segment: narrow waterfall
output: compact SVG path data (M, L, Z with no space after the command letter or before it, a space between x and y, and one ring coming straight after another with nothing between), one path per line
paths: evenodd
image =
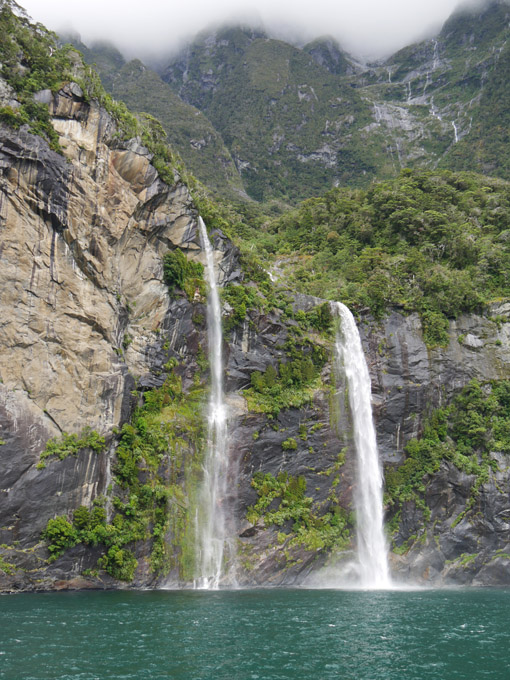
M341 319L336 339L337 370L344 373L347 381L357 457L357 482L355 496L359 585L369 588L389 588L390 581L387 557L387 548L384 533L382 491L383 477L377 449L375 430L373 423L371 405L371 383L356 323L349 309L341 303L332 303L333 312Z
M453 121L452 120L452 124L454 131L454 139L455 143L458 143L459 139L458 134L458 130L455 122Z
M206 258L205 274L208 285L207 314L208 340L208 348L211 378L211 388L208 406L208 421L207 444L204 463L204 475L196 521L197 555L196 568L197 578L194 585L198 588L217 589L223 576L224 553L227 546L227 529L226 506L228 468L227 433L227 412L223 391L223 373L221 311L213 257L213 252L203 220L199 216L199 226L202 245Z

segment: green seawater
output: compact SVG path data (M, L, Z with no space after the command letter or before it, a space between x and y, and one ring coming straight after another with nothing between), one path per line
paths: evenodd
M487 678L506 680L510 677L510 590L451 590L367 592L312 590L250 590L207 592L185 591L22 594L0 597L0 678L11 680L151 680L172 678L182 680L330 680L439 680Z

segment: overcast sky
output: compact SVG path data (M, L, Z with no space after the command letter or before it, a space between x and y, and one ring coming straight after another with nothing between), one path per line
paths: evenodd
M357 56L378 57L387 55L400 48L435 32L458 4L460 0L17 0L33 18L55 31L72 29L81 34L83 41L89 43L95 39L109 39L128 55L146 56L149 51L168 53L195 33L213 23L246 17L260 21L281 36L287 35L307 39L326 34L334 35L343 47Z

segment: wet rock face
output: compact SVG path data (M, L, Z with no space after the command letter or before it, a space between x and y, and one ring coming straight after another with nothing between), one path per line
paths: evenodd
M247 509L257 502L257 494L250 483L257 471L277 477L282 471L294 478L303 477L306 482L306 495L313 499L314 512L319 516L330 510L333 504L331 500L332 484L337 501L344 507L352 507L352 489L355 472L355 456L346 433L348 429L346 421L340 425L332 418L328 396L320 391L308 406L300 409L290 409L283 411L273 420L269 420L262 414L247 414L238 420L232 432L232 445L237 457L239 468L237 505L239 519L239 535L242 555L249 555L249 569L239 574L240 581L246 584L255 583L259 584L290 585L302 583L311 570L316 569L325 562L327 555L324 551L312 550L303 546L298 546L289 551L288 546L278 542L278 531L291 532L293 521L281 526L264 527L262 521L253 526L245 518ZM342 450L346 455L346 461L339 470L337 483L332 472ZM282 444L291 437L296 441L296 449L286 450ZM276 500L269 506L270 510L277 510L280 502ZM306 437L302 432L305 425Z
M89 504L106 489L109 453L84 452L39 471L34 467L48 439L64 432L79 432L86 426L106 435L129 418L133 405L134 375L149 383L157 362L153 353L176 308L163 281L162 255L170 248L185 247L193 258L202 257L190 194L176 175L173 187L163 183L151 163L151 154L137 141L113 142L116 125L104 109L85 103L80 87L71 83L55 95L40 92L41 101L48 103L64 154L53 153L42 138L0 126L0 284L2 292L2 319L0 323L0 463L0 523L3 542L17 545L19 563L33 566L28 552L40 541L40 533L49 518Z
M489 585L507 585L510 581L509 565L510 555L510 476L508 462L504 454L495 454L499 469L490 473L489 480L481 486L470 506L475 478L460 471L452 464L444 461L438 473L431 478L426 486L425 501L431 512L430 520L425 523L423 515L412 503L404 507L398 541L408 541L412 545L406 555L394 559L394 567L398 577L421 583ZM414 542L411 537L421 535L421 540ZM423 526L427 525L427 531L423 534Z
M485 316L465 315L450 323L450 341L447 347L428 349L423 340L420 321L417 315L404 316L396 311L391 312L379 325L366 319L361 325L361 330L364 335L364 347L371 376L375 418L377 429L379 450L383 460L389 462L401 460L406 442L422 433L424 419L434 409L449 402L452 397L473 378L483 381L510 378L510 306L506 304L494 304Z
M105 434L128 420L133 410L135 378L142 389L158 388L164 380L164 366L170 356L179 358L179 370L185 390L193 383L198 353L206 347L205 309L201 302L190 303L184 296L170 298L162 277L162 257L169 248L182 247L191 259L203 259L190 195L177 176L171 188L161 181L151 163L151 154L136 140L114 142L115 124L104 110L86 103L79 88L71 84L57 94L42 93L54 116L64 155L51 152L44 141L26 132L0 127L0 280L3 306L0 324L0 460L0 542L15 546L3 559L26 570L40 570L47 553L39 540L48 519L92 502L107 489L114 446L99 455L88 450L39 471L34 467L48 439L64 431L79 432L85 425ZM239 577L240 583L298 584L327 560L324 551L294 547L291 551L278 537L279 527L247 522L247 511L258 499L251 482L255 473L303 477L318 516L329 511L333 499L344 508L351 509L356 470L349 413L341 397L334 394L331 361L322 369L322 385L302 407L282 410L275 418L249 411L241 392L250 385L250 375L284 359L284 346L293 323L276 310L264 313L250 310L247 319L224 342L232 467L231 499L237 516L240 553ZM386 464L402 461L405 444L422 432L424 417L449 399L473 377L481 380L510 378L510 305L494 305L486 316L467 315L451 323L449 347L430 350L424 345L419 318L394 311L378 324L367 317L360 325L372 381L374 409L380 452ZM417 581L483 583L509 583L510 527L509 467L503 455L481 488L470 514L462 517L474 480L446 462L427 484L426 499L434 529L402 556L393 556L394 570ZM59 559L38 584L24 572L0 577L0 589L90 586L79 574L96 565L98 554L91 547L76 546ZM221 284L243 281L237 249L218 231L212 237ZM405 543L423 527L423 513L412 503L404 506L398 542ZM296 295L295 309L307 311L323 301ZM142 569L136 575L135 586L156 585L155 575ZM149 551L145 544L136 547L138 559ZM296 448L283 446L291 438ZM341 451L346 461L337 465ZM106 578L104 585L119 585Z
M406 443L422 433L424 419L435 409L445 405L473 378L480 381L510 379L510 305L506 304L493 304L485 316L465 315L450 324L450 342L446 348L427 349L423 343L419 319L415 316L404 317L395 311L379 325L368 322L362 325L365 332L365 348L371 373L375 416L380 454L386 463L402 462ZM499 469L490 471L488 481L480 486L472 502L475 477L461 472L451 463L444 462L436 474L424 479L426 504L430 510L430 520L412 503L405 503L402 510L399 533L396 538L397 545L409 544L410 548L403 556L393 556L393 566L398 576L421 582L497 585L510 583L509 555L510 525L509 463L504 454L491 453Z
M294 479L303 478L306 486L305 495L312 500L313 513L320 518L338 504L345 508L352 508L352 490L355 473L355 454L350 435L350 418L341 400L330 389L333 380L331 362L327 362L321 374L323 386L315 390L308 402L299 408L282 409L276 416L248 411L246 401L239 396L239 391L250 386L250 376L253 371L264 372L270 364L277 368L280 361L287 361L284 347L296 322L284 318L280 310L276 309L267 314L251 311L244 323L235 329L227 348L226 378L227 400L229 408L229 437L232 465L237 471L237 488L234 500L238 522L239 558L237 577L240 584L279 585L294 585L302 583L309 574L324 564L328 552L305 545L289 545L294 523L291 519L283 525L265 525L262 519L254 525L248 521L249 508L255 505L259 496L251 483L257 472L277 478L281 472ZM309 310L324 300L308 296L296 296L295 309ZM268 510L278 510L281 501L277 498L269 505ZM285 443L292 440L294 444L289 449ZM338 465L340 454L346 461ZM281 540L284 532L290 538Z
M403 462L405 444L422 434L424 421L433 410L448 403L473 378L483 381L510 378L510 305L495 303L485 316L467 315L451 322L448 347L429 349L424 344L420 320L416 315L405 317L395 310L380 323L367 318L359 324L372 381L374 414L381 457L385 463L394 465ZM331 488L327 471L331 469L340 450L346 453L335 495L343 507L351 508L356 476L355 454L352 443L350 415L341 398L323 392L316 394L310 406L281 412L275 420L269 420L262 414L245 413L237 418L232 434L232 445L240 465L238 504L240 523L241 555L251 555L250 572L241 576L248 582L283 584L302 583L310 573L323 565L328 556L298 549L290 563L282 558L283 550L278 547L278 527L253 526L243 520L247 508L257 502L257 495L250 483L257 470L277 476L279 472L305 477L307 492L317 504L326 504ZM426 505L430 510L430 519L412 502L404 503L395 545L409 544L409 550L402 555L391 555L392 568L396 577L422 583L497 585L510 583L510 466L505 454L492 454L499 468L490 471L488 481L480 486L474 504L471 500L476 477L460 472L452 463L445 462L434 476L424 479ZM261 318L237 332L229 346L230 358L228 369L231 389L244 387L250 370L263 370L281 357L278 349L285 340L287 329L276 319ZM295 308L308 309L322 301L298 295ZM297 441L297 450L287 451L281 446L289 436ZM324 384L332 384L331 368L327 368L323 375ZM300 438L300 426L305 423L307 434L306 441Z

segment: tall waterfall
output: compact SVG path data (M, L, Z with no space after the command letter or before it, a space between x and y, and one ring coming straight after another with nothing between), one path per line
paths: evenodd
M387 548L384 534L382 492L383 477L378 455L375 431L373 423L371 405L371 383L356 323L349 309L341 303L332 303L333 310L340 319L340 325L337 331L336 344L337 365L339 372L343 370L347 380L350 407L352 415L358 469L355 499L357 530L359 585L369 588L389 588L390 581L387 557Z
M211 380L211 388L208 406L208 421L207 444L204 465L204 475L196 521L197 553L197 576L195 587L207 589L217 589L222 579L225 549L230 547L228 541L226 510L228 467L227 432L227 411L223 391L222 335L221 320L221 309L216 279L212 249L203 220L199 217L200 235L206 258L205 274L208 285L207 313L208 345Z

